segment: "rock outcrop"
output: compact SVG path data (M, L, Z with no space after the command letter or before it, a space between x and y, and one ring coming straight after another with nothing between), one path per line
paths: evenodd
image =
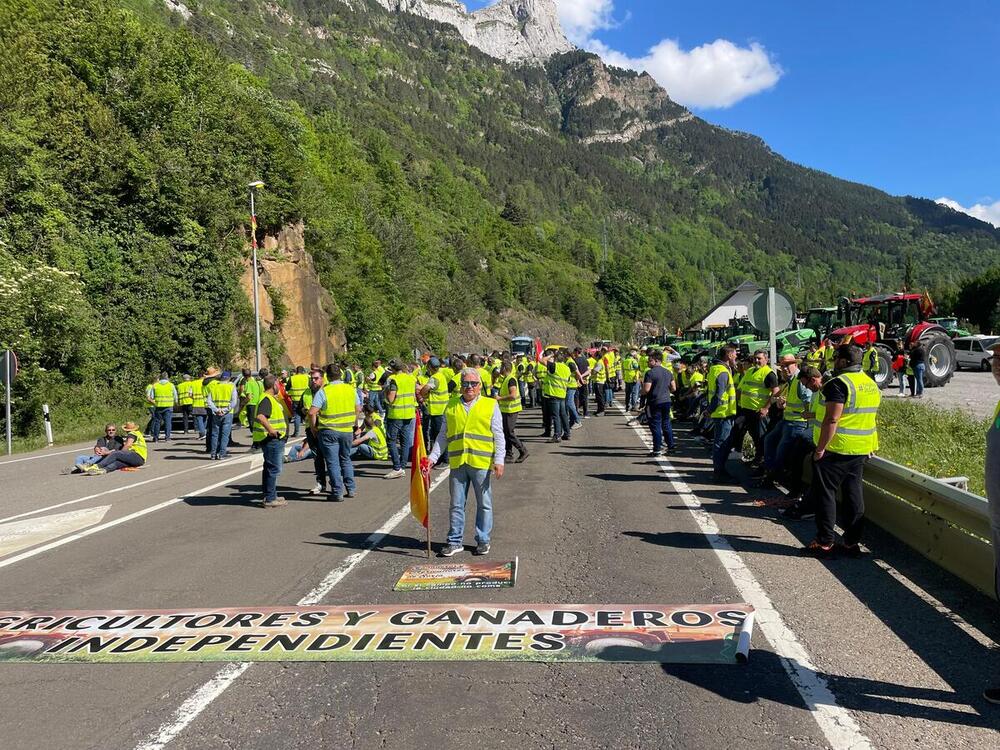
M337 308L333 297L320 283L311 257L305 248L304 227L300 222L286 227L275 236L266 235L258 252L260 279L259 297L262 329L271 330L279 336L285 348L286 356L284 362L268 362L268 366L307 365L313 362L329 362L344 351L345 335L333 325L332 320ZM248 262L241 280L242 286L252 304L252 270ZM275 304L280 305L281 320L276 328Z
M571 51L575 48L566 37L559 21L555 0L501 0L495 4L470 13L464 4L455 0L376 0L381 5L391 12L405 12L454 26L469 44L496 58L509 62L542 62L555 54Z

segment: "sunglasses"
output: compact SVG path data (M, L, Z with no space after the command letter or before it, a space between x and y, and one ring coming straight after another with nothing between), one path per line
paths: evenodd
M461 381L461 387L464 389L469 389L474 388L481 385L481 381Z

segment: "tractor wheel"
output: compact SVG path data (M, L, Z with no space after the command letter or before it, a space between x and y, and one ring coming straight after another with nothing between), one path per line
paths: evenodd
M892 354L888 348L880 343L876 345L878 369L873 378L880 389L884 389L890 387L894 384L895 377L895 373L892 368Z
M933 330L923 335L920 340L923 344L926 351L926 364L924 382L927 387L940 387L946 385L951 379L955 371L957 360L953 342L944 332Z

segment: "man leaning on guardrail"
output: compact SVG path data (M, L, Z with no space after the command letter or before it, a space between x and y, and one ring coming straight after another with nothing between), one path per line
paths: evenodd
M814 464L812 493L816 508L817 537L803 550L807 554L826 559L839 551L850 556L861 555L860 541L864 520L864 505L862 479L865 460L878 449L877 414L881 399L879 388L873 380L862 371L862 350L850 344L837 347L834 360L834 376L820 391L813 419ZM841 525L844 530L841 544L835 550L834 527L837 517L837 490L842 494Z
M991 522L995 567L995 585L998 599L1000 599L1000 403L998 403L987 436L985 468L985 483ZM992 347L992 370L995 381L1000 385L1000 341ZM985 689L983 695L987 701L1000 705L1000 686Z

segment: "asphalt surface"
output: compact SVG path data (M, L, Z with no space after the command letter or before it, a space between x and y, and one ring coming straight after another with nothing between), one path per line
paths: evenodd
M706 453L683 433L669 462L650 459L640 436L620 415L589 419L568 444L542 443L537 410L522 420L532 456L495 484L493 558L521 560L514 589L409 593L390 590L404 568L424 560L420 527L408 516L327 593L323 602L345 604L429 602L564 603L645 602L671 604L741 602L748 590L759 591L775 617L761 617L747 666L547 663L407 663L255 664L227 682L227 688L178 720L177 709L220 673L219 664L0 664L0 745L4 748L148 748L167 738L169 748L466 747L641 748L936 747L997 747L1000 710L979 698L983 686L1000 681L996 605L875 528L868 533L870 557L819 562L797 554L813 531L811 522L779 523L780 496L713 485ZM73 454L0 463L0 539L5 524L88 509L101 518L91 526L0 555L0 609L98 609L292 605L365 546L367 538L407 505L407 482L380 478L386 467L360 463L358 498L336 505L308 499L311 462L286 466L280 484L290 506L266 511L249 502L259 494L258 472L240 457L209 463L194 440L156 446L149 464L140 471L100 477L61 476L58 471ZM436 544L442 543L448 499L446 482L431 495ZM815 685L828 687L833 699L816 700Z
M992 373L966 370L960 370L955 373L952 379L944 388L927 388L921 403L945 410L958 409L965 411L981 419L987 419L993 415L997 402L1000 397L1000 390L995 383ZM898 398L898 390L896 386L882 391L884 398Z

